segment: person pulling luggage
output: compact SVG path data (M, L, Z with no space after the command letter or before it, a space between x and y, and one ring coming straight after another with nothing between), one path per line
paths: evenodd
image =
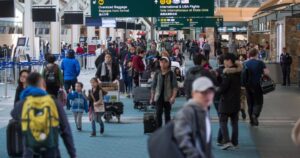
M152 83L151 90L151 96L150 103L151 105L154 101L156 103L156 107L157 121L157 126L158 128L162 126L162 118L163 112L165 115L165 123L169 122L171 119L171 115L170 117L172 104L174 105L177 94L178 87L176 77L176 75L171 71L169 62L170 62L169 58L167 57L162 57L160 60L160 65L161 69L155 75Z

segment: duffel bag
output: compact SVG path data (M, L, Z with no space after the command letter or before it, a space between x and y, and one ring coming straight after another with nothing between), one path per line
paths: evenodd
M264 75L261 79L260 83L263 94L267 94L275 90L276 89L276 85L274 81L268 76Z

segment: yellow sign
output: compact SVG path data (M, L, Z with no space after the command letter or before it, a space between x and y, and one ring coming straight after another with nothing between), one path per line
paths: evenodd
M104 0L98 0L98 4L100 5L104 5Z
M166 4L166 0L160 0L160 4L162 5Z

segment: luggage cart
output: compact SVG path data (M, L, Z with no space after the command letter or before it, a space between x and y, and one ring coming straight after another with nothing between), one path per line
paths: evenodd
M101 86L103 90L107 92L107 95L104 96L105 113L104 117L107 122L109 122L113 119L114 115L117 119L119 124L121 120L121 116L123 113L124 106L122 102L120 102L120 92L119 83L111 83L103 82L99 84Z

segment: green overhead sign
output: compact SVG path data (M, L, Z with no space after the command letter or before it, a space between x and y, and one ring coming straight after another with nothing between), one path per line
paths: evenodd
M165 30L169 28L175 30L180 30L189 27L222 27L223 25L223 18L213 17L209 18L158 18L157 21L156 26L158 29L159 30Z
M178 16L182 17L199 16L214 16L214 0L91 0L91 13L92 17L163 17Z

